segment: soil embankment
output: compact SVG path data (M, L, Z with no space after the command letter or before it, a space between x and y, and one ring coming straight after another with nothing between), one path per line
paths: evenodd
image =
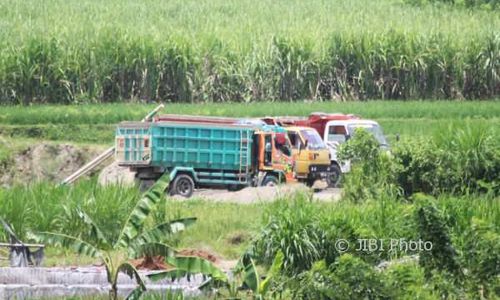
M99 154L100 150L89 146L77 146L70 144L61 144L41 143L32 145L14 155L2 168L0 178L0 185L7 186L18 183L27 183L37 181L48 181L59 182L82 166L95 156Z

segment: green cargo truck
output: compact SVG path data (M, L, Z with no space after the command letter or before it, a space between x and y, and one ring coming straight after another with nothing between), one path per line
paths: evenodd
M212 186L220 186L234 189L247 186L274 185L283 182L293 181L293 161L291 157L290 145L284 129L278 126L258 125L238 125L156 121L158 122L123 122L119 124L116 133L116 140L115 155L119 165L128 167L136 173L136 178L143 187L150 185L167 171L171 177L170 193L187 197L191 196L195 187Z

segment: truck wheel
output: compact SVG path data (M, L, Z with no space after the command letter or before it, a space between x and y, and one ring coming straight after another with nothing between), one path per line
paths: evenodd
M340 168L337 164L333 163L331 166L331 171L327 178L327 182L329 187L334 187L332 188L339 187L342 172Z
M316 180L317 179L307 179L305 182L306 186L311 187L313 186Z
M181 175L176 176L175 180L174 180L172 188L171 193L175 195L175 194L188 198L193 195L194 189L194 182L192 178L188 175L184 174L179 174Z
M261 185L262 186L277 186L279 183L278 178L272 175L267 175L269 176L266 176Z

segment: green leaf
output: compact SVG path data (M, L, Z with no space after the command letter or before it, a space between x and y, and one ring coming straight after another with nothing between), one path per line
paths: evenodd
M126 300L136 300L140 299L142 295L144 292L141 287L139 287L135 289L126 297Z
M260 281L259 276L257 272L256 267L250 255L244 254L240 259L235 269L243 273L243 282L256 294L258 294L259 290Z
M169 270L160 272L152 274L147 275L147 277L153 281L157 281L163 279L178 280L176 279L182 278L191 274L186 271L177 269L171 269Z
M76 212L79 217L85 224L89 225L91 229L90 232L90 236L96 240L101 248L108 250L112 247L100 229L96 224L91 218L90 216L86 214L83 210L82 210L78 208L77 207Z
M144 291L146 290L146 287L142 278L135 267L131 264L127 262L123 262L117 269L114 282L117 283L118 275L120 272L125 274L129 276L131 279L135 279L136 282L141 290Z
M169 184L169 176L166 172L139 200L126 221L117 241L114 248L119 247L127 248L131 242L142 230L145 220L154 208L161 200L163 195Z
M175 269L147 276L153 280L158 280L164 278L177 278L193 274L200 274L211 277L213 279L218 281L227 282L227 275L220 269L214 265L209 261L199 257L193 256L178 256L174 257L169 257L166 259L167 263L175 267Z
M259 294L264 295L267 293L271 282L275 276L279 275L284 261L284 256L282 252L278 251L269 270L265 279L260 283L259 290Z
M63 234L48 232L42 232L34 234L30 237L37 241L53 246L61 246L61 247L74 249L78 254L85 255L92 257L103 257L101 251L93 245L81 239L71 236Z
M134 239L133 243L138 245L146 243L151 243L164 241L167 237L178 232L182 231L187 227L195 223L198 218L187 218L179 219L163 223L158 225L151 229L140 234Z

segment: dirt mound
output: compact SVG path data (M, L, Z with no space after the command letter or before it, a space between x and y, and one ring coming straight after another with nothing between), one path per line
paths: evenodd
M179 250L179 255L184 256L194 256L202 258L207 260L213 263L215 263L218 261L217 257L213 254L205 250L197 249L184 249L180 251Z
M114 184L133 185L134 183L135 173L130 171L128 168L118 166L117 162L114 162L103 168L98 177L98 181L101 185Z
M165 258L162 256L147 256L142 258L134 260L131 261L131 264L135 266L136 269L145 270L161 270L172 269L172 267L168 265L165 261Z
M165 262L165 258L162 256L147 256L145 257L130 261L132 262L130 263L138 269L143 270L165 270L172 269L172 266ZM208 251L197 249L184 249L180 251L179 250L178 255L183 256L194 256L202 258L214 263L218 262L217 257L213 254L209 253Z
M6 167L0 179L0 185L11 185L15 183L26 183L35 181L46 180L56 182L60 181L78 169L95 156L99 154L99 149L95 149L88 147L79 147L69 144L53 144L43 143L31 146L15 155Z

